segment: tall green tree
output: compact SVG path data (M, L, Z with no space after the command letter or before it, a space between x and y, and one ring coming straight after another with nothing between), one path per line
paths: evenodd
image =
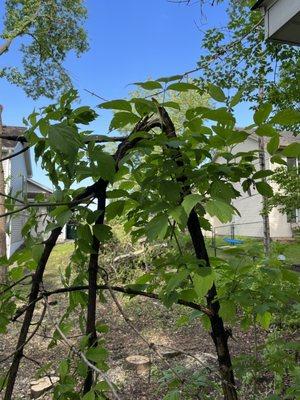
M201 46L206 50L206 54L200 57L199 64L204 79L228 89L235 87L242 90L244 100L254 102L254 105L258 103L260 96L259 89L264 88L264 100L270 101L279 109L292 106L299 109L300 105L300 82L299 78L300 70L300 51L298 47L277 43L270 41L265 41L263 16L260 11L250 11L256 0L228 0L226 26L208 29L205 33ZM220 3L226 3L222 0L214 3L215 7Z
M0 67L0 77L5 78L10 82L23 88L27 95L35 99L41 96L53 98L56 94L71 86L71 80L63 64L68 54L73 50L78 56L88 49L87 37L83 24L87 16L87 12L82 0L6 0L3 32L0 35L1 40L0 47L1 65L5 64L5 56L12 46L16 45L21 56L20 66L8 67Z

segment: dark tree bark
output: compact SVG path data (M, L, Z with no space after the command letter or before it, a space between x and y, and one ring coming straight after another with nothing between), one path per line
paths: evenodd
M216 349L224 397L225 400L237 400L237 395L228 342L229 335L224 326L223 321L219 314L220 305L217 299L217 292L214 284L207 294L207 306L213 314L209 316L211 327L211 335ZM187 226L193 245L196 256L199 260L204 260L207 267L210 267L210 264L205 242L198 217L195 209L192 209L188 218ZM162 107L158 107L162 125L162 129L168 138L176 137L176 133L175 128L166 110ZM183 175L176 179L183 185L182 198L192 192L187 183L187 178ZM179 169L185 167L180 150L175 150L173 157ZM198 267L204 267L201 262Z
M19 367L20 362L23 356L23 351L26 341L35 308L36 300L39 294L40 289L40 285L42 281L45 268L51 252L55 245L58 237L60 235L62 228L59 227L53 230L49 238L45 242L45 246L44 251L39 262L35 273L33 276L31 289L28 301L28 307L26 311L20 332L15 352L12 363L10 367L7 380L6 391L4 396L4 400L9 400L12 398L13 390Z
M88 305L87 314L86 333L88 336L88 347L97 347L96 316L97 290L98 261L100 246L100 242L95 235L93 235L92 252L90 255L88 270ZM103 224L104 220L105 207L106 199L106 190L108 182L100 180L98 189L96 195L98 202L97 210L101 212L96 221L95 226ZM84 393L89 392L92 387L93 383L93 370L90 368L88 368L87 375L84 384Z

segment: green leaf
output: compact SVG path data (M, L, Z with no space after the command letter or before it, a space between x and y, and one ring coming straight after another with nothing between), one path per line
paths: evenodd
M174 101L169 101L162 103L162 106L166 108L171 108L179 110L181 109L179 103L178 103Z
M278 133L275 128L274 130L273 125L267 124L262 124L256 129L256 133L257 135L262 137L263 136L273 137L279 134Z
M44 250L44 245L42 244L38 244L31 247L32 256L33 258L36 262L37 263L39 262Z
M201 203L202 199L202 197L198 194L190 194L185 197L182 203L182 206L188 217L191 211L197 203Z
M267 197L272 197L273 195L273 191L272 187L266 182L262 181L261 182L257 182L255 183L257 190L262 196Z
M95 152L93 155L93 160L97 161L97 162L99 169L99 176L108 181L113 181L115 173L115 161L113 157L109 154L105 152L103 152L100 148L100 151Z
M92 348L88 349L86 353L86 358L87 356L88 360L98 363L100 363L106 360L108 353L106 349L98 347L99 348Z
M134 124L138 122L141 118L135 114L128 112L122 111L114 114L110 124L110 130L123 128L130 124Z
M141 87L146 90L149 90L162 89L162 85L157 81L147 81L145 82L135 82L134 84Z
M182 82L177 82L179 83L174 83L168 86L167 89L167 90L182 91L195 90L199 90L199 88L195 85L190 83Z
M285 165L286 166L287 164L285 160L283 159L282 158L281 154L277 154L273 156L272 156L270 160L272 164L273 163L276 163L281 165Z
M64 124L57 124L49 126L48 132L49 144L52 149L61 153L62 153L69 158L73 158L77 155L79 148L82 144L81 140L76 129L72 127L68 126Z
M95 394L93 390L91 390L82 397L82 400L95 400Z
M214 280L214 275L212 269L208 267L199 267L199 269L195 275L194 273L192 280L193 280L194 288L199 298L203 298L211 288L213 284Z
M50 215L55 218L59 226L63 227L70 219L72 216L72 211L70 210L68 206L58 206L52 211L51 211Z
M140 116L144 116L150 113L152 113L156 111L156 106L154 103L154 102L141 98L135 98L131 99L131 102L134 103L136 111Z
M230 205L220 200L213 199L215 200L209 200L206 205L206 210L211 216L215 216L223 223L229 222L232 220L232 216L234 213L234 208Z
M99 107L100 108L106 109L121 110L132 112L132 107L129 101L128 101L121 99L115 99L117 100L108 101L100 104Z
M243 95L243 90L241 89L239 89L236 93L231 99L230 102L230 106L233 107L237 105L241 99Z
M280 141L280 137L278 133L277 134L273 136L270 140L267 145L267 149L270 155L272 155L276 152L279 147Z
M208 87L208 92L213 99L219 102L224 102L226 99L226 97L222 89L217 86L213 84L209 84Z
M186 269L181 269L181 270L171 276L168 282L165 290L167 293L172 291L180 286L183 281L189 276L189 271Z
M62 360L59 365L59 374L61 379L63 380L65 378L69 371L69 365L68 360L64 359L66 360Z
M213 198L222 199L229 201L233 198L238 197L238 194L230 183L227 183L220 180L216 181L213 181L210 188L210 193Z
M80 124L84 124L86 125L95 120L97 116L96 112L88 106L83 106L74 110L72 114L75 123Z
M164 180L160 183L159 188L159 192L162 197L169 202L177 203L178 205L178 201L180 197L181 190L181 186L178 182Z
M188 217L182 205L178 206L172 210L170 211L170 215L176 222L181 229L184 229L187 223L187 219Z
M123 200L119 200L109 203L105 211L106 220L109 221L115 217L117 216L121 216L122 213L124 209L125 203L125 201Z
M292 109L284 109L286 110L282 110L275 114L275 115L271 120L271 122L275 124L286 125L291 125L295 124L300 123L300 112L296 110Z
M152 241L156 239L162 239L164 238L168 228L168 219L166 215L165 214L161 214L156 216L150 221L149 221L146 227L147 236L150 241Z
M297 143L298 142L290 144L283 149L282 154L286 156L287 157L300 157L300 144L299 142Z
M261 125L262 123L266 121L272 110L272 105L269 103L265 103L261 105L260 106L255 112L253 117L254 121L257 125Z
M220 309L219 313L221 317L225 319L226 321L230 321L235 317L236 313L236 308L234 302L229 300L222 300L220 303Z
M235 123L235 119L233 115L225 108L218 108L218 109L206 111L203 115L203 117L210 120L219 122L223 124L227 124L228 123L232 124Z
M267 177L273 174L275 172L271 170L262 170L255 172L253 175L253 179L259 179Z
M270 312L266 311L262 314L258 314L257 317L258 322L261 324L262 328L267 330L269 328L272 318L272 316Z
M166 77L162 77L158 79L156 80L160 82L167 83L173 81L178 80L183 78L183 75L173 75L175 76Z
M112 238L112 234L111 227L108 226L103 224L97 224L93 226L93 233L100 242L103 243L111 239Z

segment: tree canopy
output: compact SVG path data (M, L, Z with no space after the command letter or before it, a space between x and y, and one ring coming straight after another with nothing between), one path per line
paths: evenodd
M5 0L5 10L4 29L1 34L2 42L0 49L0 56L5 62L5 55L10 49L12 45L16 45L21 56L20 66L8 66L0 68L0 77L5 78L11 83L22 87L28 96L36 99L41 96L52 97L72 86L71 79L63 64L69 52L74 51L78 56L88 49L87 37L84 27L87 12L82 0Z

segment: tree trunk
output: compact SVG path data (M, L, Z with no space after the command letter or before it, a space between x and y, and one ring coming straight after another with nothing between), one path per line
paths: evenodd
M207 307L211 310L213 315L209 316L211 327L211 335L216 349L224 397L225 400L238 400L236 389L230 354L228 344L229 332L225 329L222 318L219 315L220 304L217 298L217 292L214 284L207 294ZM207 267L210 267L209 259L199 220L195 209L192 209L189 215L187 225L197 259L204 260ZM162 124L162 128L168 138L176 137L175 127L168 114L162 106L158 108L161 118ZM187 177L183 176L176 179L183 185L183 191L182 196L185 196L191 193L191 189L187 183ZM173 158L179 168L183 168L184 164L180 150L174 150L174 154ZM203 267L202 263L199 263L199 268Z
M264 251L266 256L268 256L270 252L270 245L271 241L270 234L270 229L269 216L266 210L267 210L267 198L263 196L262 205L263 230L264 236ZM264 170L266 169L265 160L265 145L263 136L258 138L259 150L259 160L260 170ZM266 181L265 177L262 181Z
M36 300L39 294L44 272L47 262L52 250L56 243L57 239L61 232L62 228L58 227L53 230L49 238L45 242L45 247L32 280L32 284L31 289L28 300L28 307L25 314L21 329L19 335L13 360L8 373L6 389L4 400L11 400L12 398L13 390L19 367L21 360L23 356L23 350L26 343L27 338L36 304Z
M6 257L6 218L2 217L0 220L0 257ZM3 162L0 161L0 188L0 193L5 193L5 180L4 173ZM0 265L0 283L5 283L7 278L7 267L3 265ZM5 214L5 209L4 203L6 198L0 195L0 214ZM0 135L4 134L3 133L2 116L3 107L4 106L0 105ZM0 160L4 157L3 156L3 148L2 139L0 136Z
M225 400L237 400L237 394L235 386L235 383L230 354L228 346L228 339L230 335L224 326L222 318L218 315L220 306L219 302L217 299L217 292L214 284L207 294L207 307L213 311L213 315L209 317L212 331L211 334L217 353L220 374L221 376L223 392ZM188 228L193 244L196 256L199 260L203 260L206 262L206 266L210 267L210 264L205 242L201 229L198 217L196 211L193 209L190 214L188 220Z
M96 316L97 294L98 259L100 246L100 242L95 235L93 235L92 252L90 255L88 270L88 285L89 289L88 294L88 305L87 314L86 333L88 336L88 347L97 347ZM97 209L101 212L94 225L102 225L104 221L105 206L106 200L106 194L107 182L101 180L99 184L98 194L97 195L98 205ZM91 390L93 383L93 371L89 366L87 373L87 375L85 379L83 393L87 393Z

